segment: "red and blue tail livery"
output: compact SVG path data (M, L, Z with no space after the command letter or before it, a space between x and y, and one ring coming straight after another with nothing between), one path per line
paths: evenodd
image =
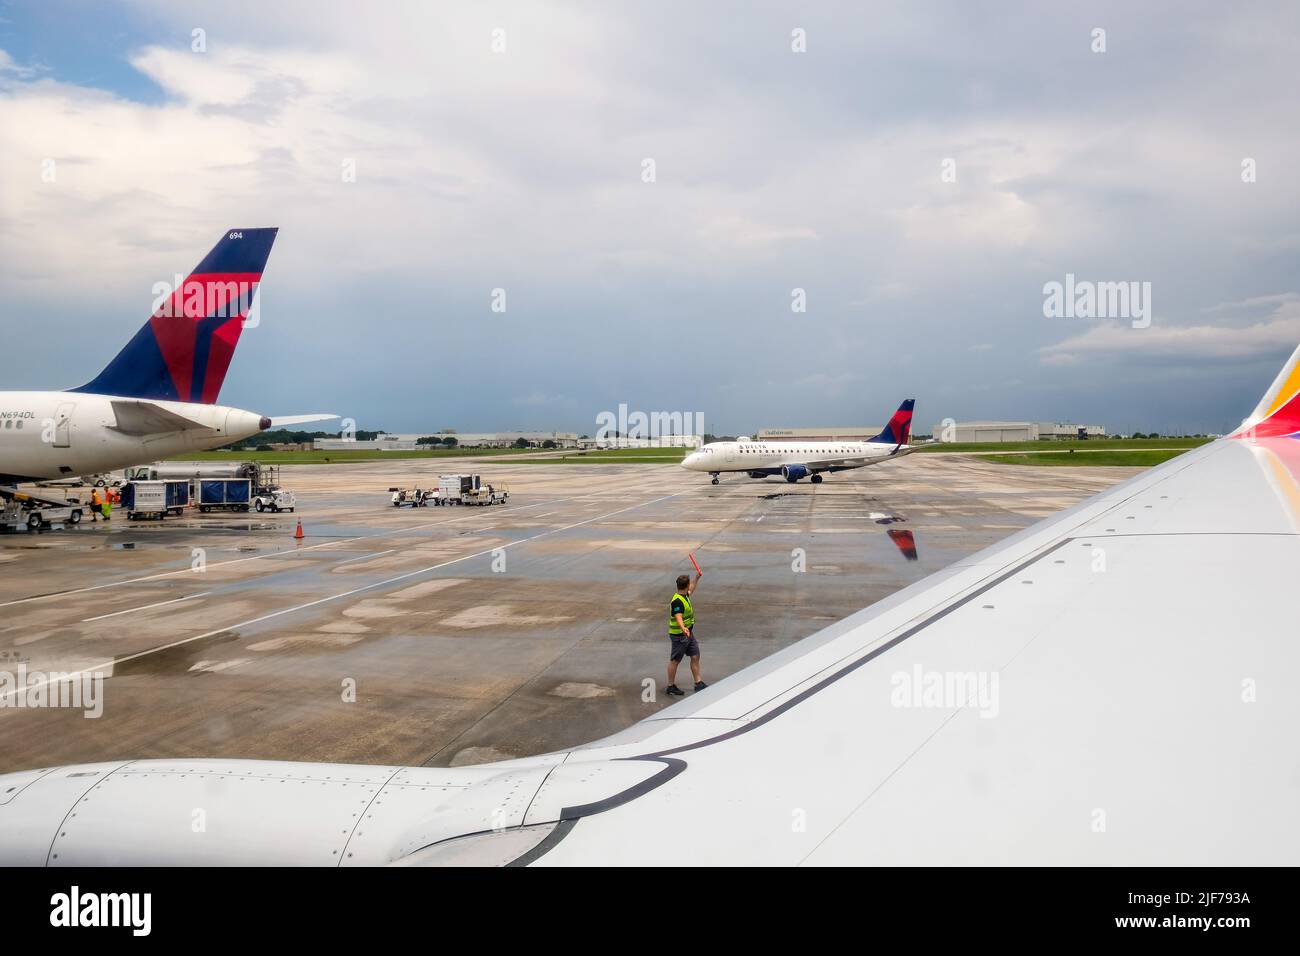
M915 399L908 399L903 402L880 434L869 440L876 443L899 445L905 445L909 440Z
M125 347L93 381L72 391L132 398L215 404L240 336L254 302L257 289L278 230L274 228L230 229L177 289L164 284L155 287L155 309L150 318Z

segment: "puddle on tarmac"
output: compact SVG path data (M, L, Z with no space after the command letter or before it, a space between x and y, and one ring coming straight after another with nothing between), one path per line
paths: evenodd
M139 674L185 674L190 672L193 665L204 659L205 654L210 654L214 647L240 639L235 631L225 631L215 635L157 651L112 665L112 677L121 677Z

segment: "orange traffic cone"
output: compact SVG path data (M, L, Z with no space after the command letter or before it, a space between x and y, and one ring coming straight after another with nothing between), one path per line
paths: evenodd
M301 520L299 518L294 536L295 540L300 540L304 538L304 534Z

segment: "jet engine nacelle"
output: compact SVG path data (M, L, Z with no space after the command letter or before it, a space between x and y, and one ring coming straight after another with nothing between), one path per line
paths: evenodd
M809 475L809 470L806 465L798 464L782 466L781 471L782 476L789 482L795 482Z

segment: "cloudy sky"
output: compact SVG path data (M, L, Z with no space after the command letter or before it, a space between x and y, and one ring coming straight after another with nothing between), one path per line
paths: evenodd
M1245 416L1300 338L1299 9L1294 3L927 3L737 2L304 4L231 1L91 3L0 3L0 306L9 338L0 353L0 388L62 388L90 380L148 316L154 283L191 268L228 227L280 226L263 285L261 325L244 335L220 399L274 415L327 409L388 430L554 428L592 433L602 409L702 412L708 431L732 434L765 426L881 422L903 397L916 396L923 426L944 418L1076 419L1124 430L1225 430ZM1151 321L1044 316L1044 284L1077 281L1151 283ZM506 312L492 312L494 289L505 289Z

